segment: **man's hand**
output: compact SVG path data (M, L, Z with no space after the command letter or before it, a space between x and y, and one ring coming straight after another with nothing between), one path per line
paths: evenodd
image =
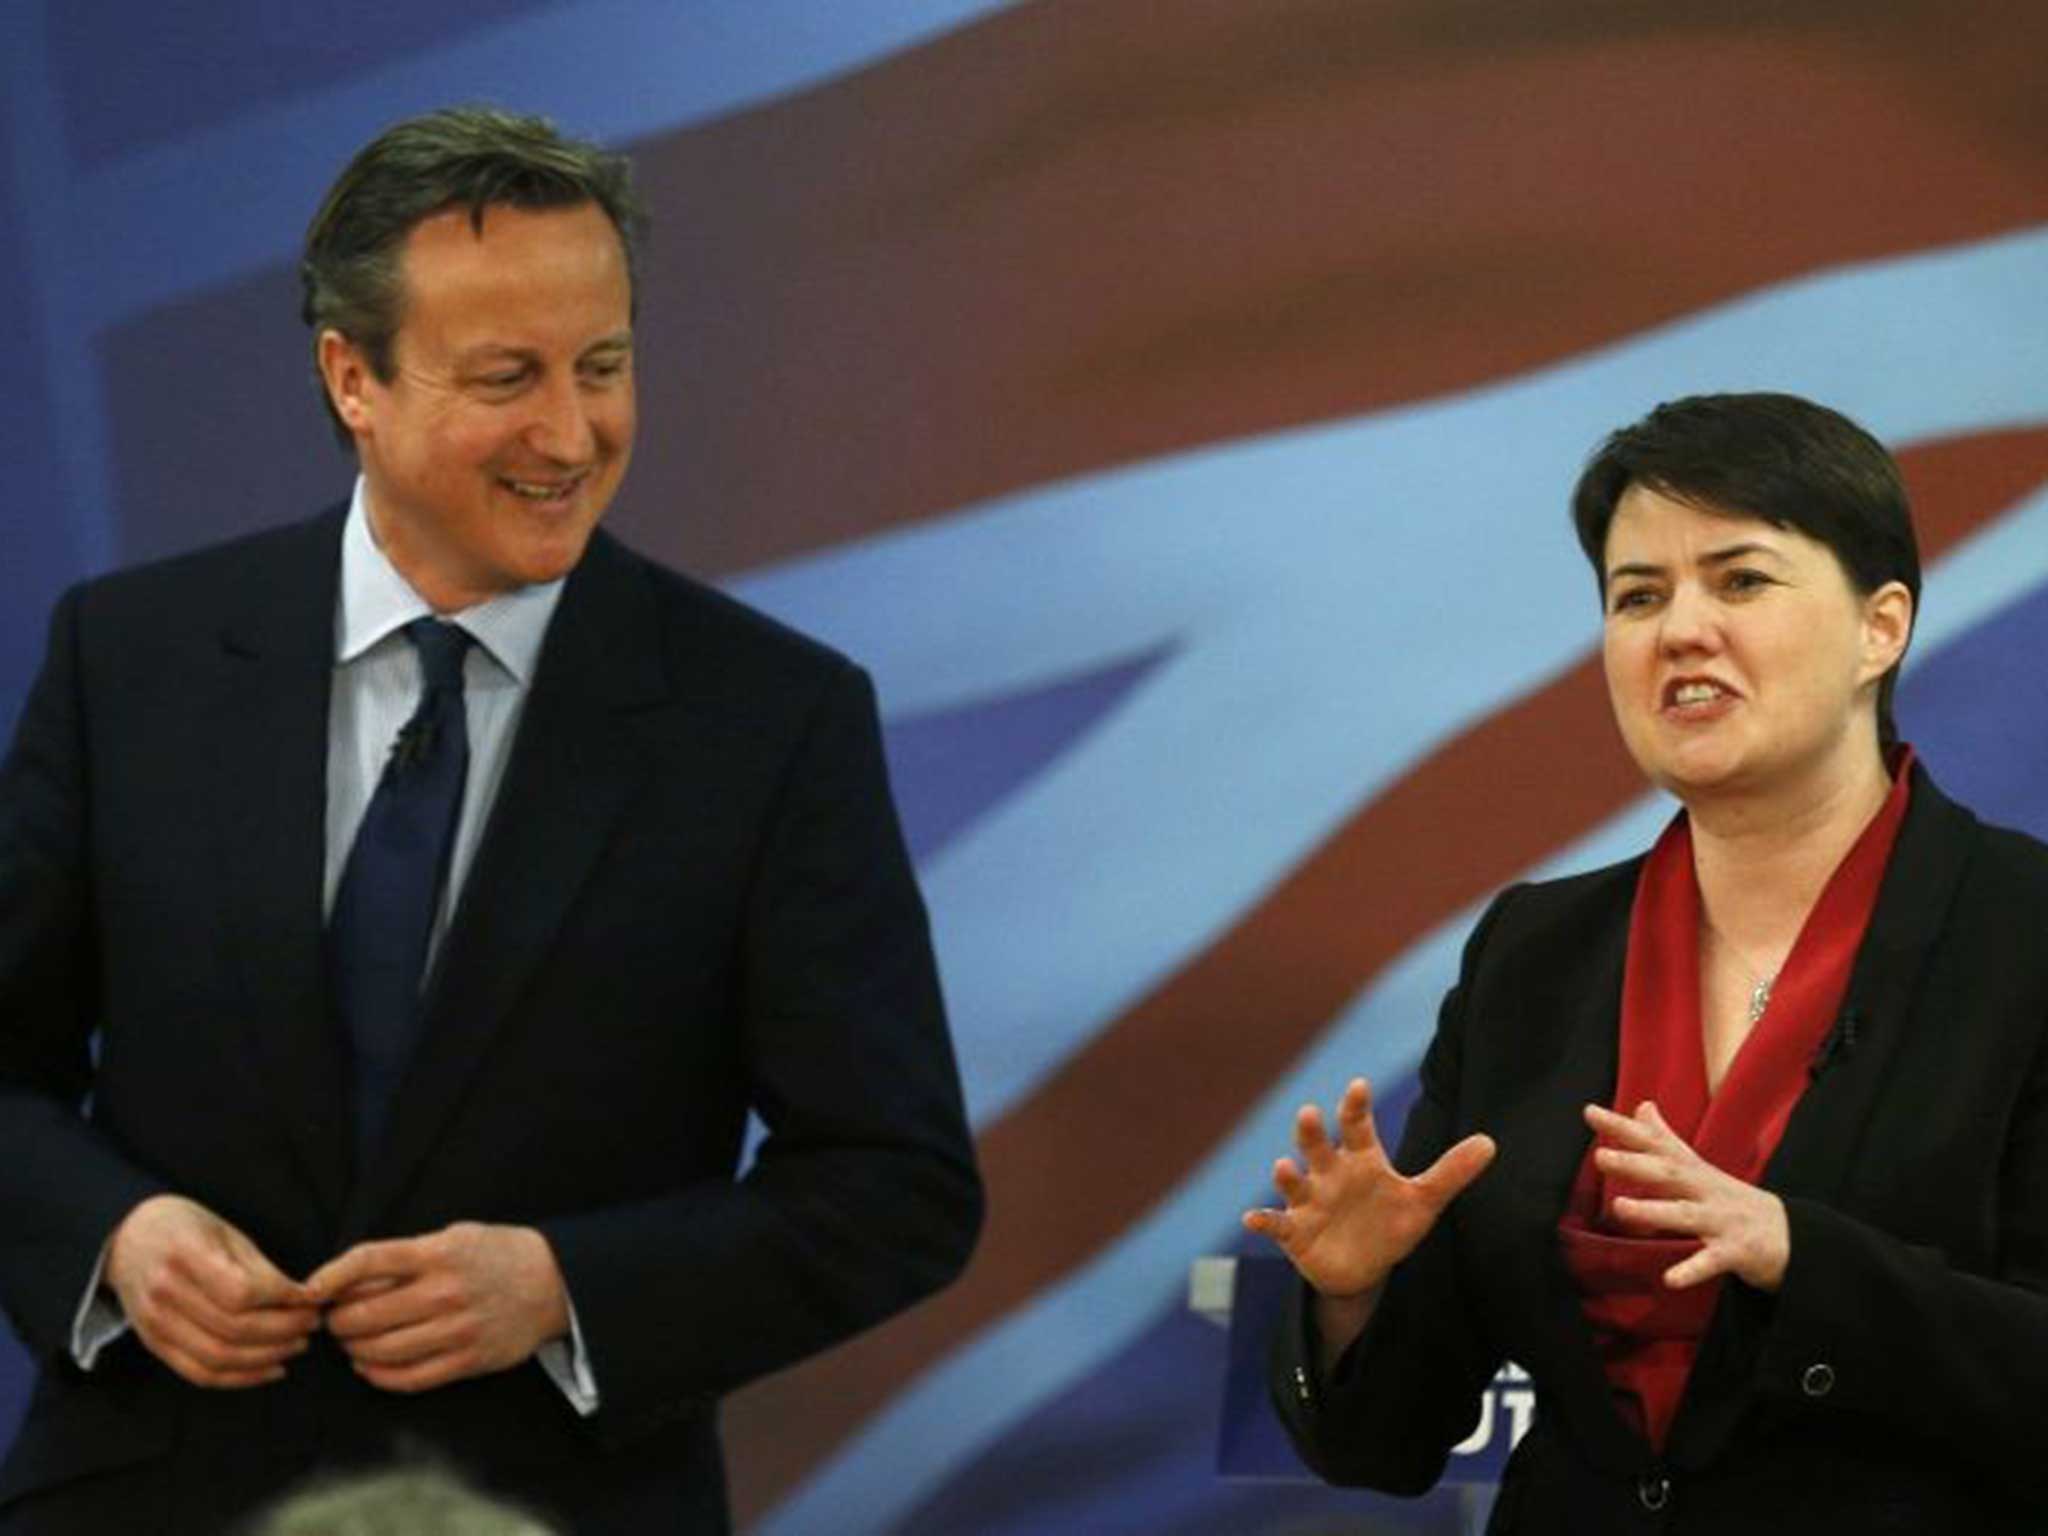
M1665 1271L1664 1284L1677 1290L1727 1273L1763 1292L1779 1290L1789 1261L1789 1226L1784 1204L1776 1195L1738 1179L1705 1160L1668 1125L1653 1102L1645 1100L1631 1118L1597 1105L1586 1105L1585 1117L1602 1144L1594 1156L1601 1172L1635 1187L1641 1193L1613 1199L1614 1216L1644 1231L1698 1238L1703 1249Z
M308 1336L319 1324L319 1312L304 1288L280 1272L245 1234L199 1204L174 1194L146 1198L125 1216L110 1240L103 1276L146 1349L186 1380L202 1387L241 1389L281 1380L285 1362L305 1349Z
M411 1393L510 1368L530 1359L543 1344L569 1332L566 1288L550 1244L533 1228L464 1222L421 1237L364 1243L347 1251L308 1277L307 1290L326 1310L326 1326L350 1356L360 1376L381 1389Z

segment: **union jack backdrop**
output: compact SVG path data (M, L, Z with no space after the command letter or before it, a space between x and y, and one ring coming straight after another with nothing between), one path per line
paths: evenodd
M925 886L992 1205L982 1249L958 1286L891 1325L732 1399L725 1415L738 1507L760 1533L1455 1530L1453 1492L1410 1504L1217 1474L1226 1332L1187 1309L1190 1261L1233 1252L1296 1106L1366 1072L1398 1113L1475 907L1503 883L1631 854L1667 815L1619 749L1598 670L1596 593L1564 513L1569 485L1597 437L1664 398L1711 389L1784 388L1837 405L1894 446L1912 482L1929 577L1899 716L1935 776L1985 817L2048 835L2048 462L2048 7L1963 0L1545 0L426 0L11 3L0 16L9 492L0 521L0 726L19 707L56 591L79 575L295 517L344 495L351 475L315 403L292 266L304 219L346 155L395 117L456 100L493 99L631 149L655 220L641 281L642 440L614 527L862 659L881 688L897 793ZM28 1363L0 1341L0 1440L26 1392Z

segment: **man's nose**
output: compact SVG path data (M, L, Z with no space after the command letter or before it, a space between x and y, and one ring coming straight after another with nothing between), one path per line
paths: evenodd
M555 462L574 465L587 462L592 455L595 437L590 418L589 405L577 380L565 379L551 384L538 392L535 402L535 415L525 434L529 445Z

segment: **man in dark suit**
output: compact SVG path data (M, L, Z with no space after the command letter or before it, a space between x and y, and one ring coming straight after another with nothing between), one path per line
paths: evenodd
M415 1442L588 1531L725 1528L716 1397L875 1322L955 1275L978 1228L980 1197L921 906L888 797L871 688L846 660L619 546L596 527L624 477L634 436L632 200L623 163L527 119L467 108L401 123L356 156L312 223L302 270L319 377L362 471L350 503L305 523L76 588L61 602L0 790L0 1301L44 1369L0 1478L0 1532L210 1531L315 1469L373 1462ZM750 1108L768 1132L744 1177L734 1177Z

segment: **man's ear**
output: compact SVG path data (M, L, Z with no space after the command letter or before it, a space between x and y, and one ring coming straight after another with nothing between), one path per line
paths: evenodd
M1914 618L1914 601L1903 582L1894 580L1886 583L1863 600L1864 669L1867 679L1880 677L1893 668L1904 653L1910 639Z
M356 344L338 330L329 327L320 333L316 352L317 364L330 402L343 423L352 433L360 437L370 429L373 413L367 390L374 378L366 358Z

